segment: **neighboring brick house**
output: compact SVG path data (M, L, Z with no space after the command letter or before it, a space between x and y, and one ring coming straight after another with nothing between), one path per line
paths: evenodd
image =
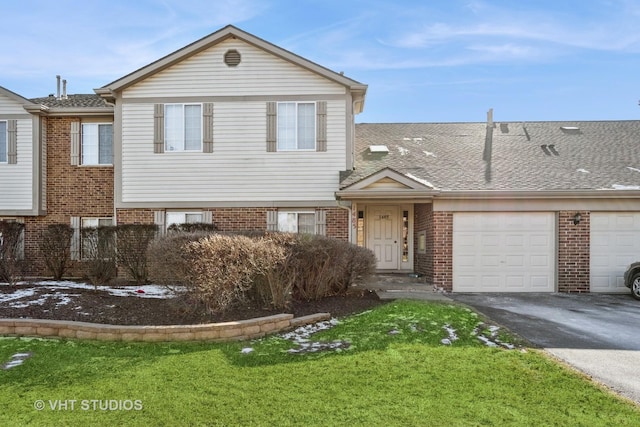
M489 117L488 123L355 124L355 115L363 110L367 86L300 57L230 25L95 91L96 95L59 95L28 100L0 87L0 219L25 222L25 255L34 276L44 272L36 241L46 224L64 222L76 228L111 223L154 223L163 229L176 222L213 222L224 231L277 230L323 234L371 248L376 254L380 271L421 273L432 285L458 292L628 292L620 281L627 263L640 258L640 121L496 123ZM75 260L82 259L77 233L71 245ZM74 274L82 275L81 262L75 262Z

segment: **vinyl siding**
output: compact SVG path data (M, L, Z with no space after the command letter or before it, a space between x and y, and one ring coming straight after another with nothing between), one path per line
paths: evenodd
M0 95L0 116L8 114L27 114L27 113L21 104L13 100L2 95Z
M33 177L32 162L33 156L32 123L31 119L21 119L17 121L17 164L12 164L0 163L0 211L5 210L28 210L32 209L33 199ZM2 113L0 113L0 120L2 120Z
M207 96L286 95L335 94L346 94L346 88L340 85L237 39L229 39L218 44L162 71L126 89L123 93L124 98ZM224 53L230 49L235 49L241 53L241 63L235 67L229 67L223 61Z
M266 152L266 102L214 102L214 153L173 153L153 154L153 104L136 103L123 105L122 146L122 202L129 203L161 202L276 201L305 201L334 200L334 193L338 187L339 171L345 169L346 101L331 100L327 102L327 152Z

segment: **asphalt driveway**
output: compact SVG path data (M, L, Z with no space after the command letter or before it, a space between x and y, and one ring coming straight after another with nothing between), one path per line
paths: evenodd
M630 295L576 294L447 294L454 300L466 304L527 340L587 374L628 398L640 403L640 376L637 371L640 366L640 301L633 300Z

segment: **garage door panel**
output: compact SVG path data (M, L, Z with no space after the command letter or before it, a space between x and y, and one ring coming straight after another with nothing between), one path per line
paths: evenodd
M479 258L481 258L481 265L477 267L483 268L490 267L498 267L500 263L500 257L496 255L483 255Z
M510 292L553 291L555 284L555 257L555 241L554 237L555 219L554 213L497 213L454 213L453 242L453 290L457 292ZM471 262L472 257L476 262Z
M506 245L510 247L523 247L525 243L525 241L524 236L518 234L514 235L515 234L511 234L506 236Z
M537 248L535 247L541 248L546 252L548 249L550 245L550 240L549 236L545 235L535 234L536 235L531 235L529 239L530 245L528 245L532 248Z
M640 260L640 213L630 213L592 212L590 220L591 227L590 240L590 280L592 292L615 293L626 293L630 291L624 286L623 275L625 270L630 263Z
M532 275L530 279L531 288L537 291L543 292L544 291L549 290L547 289L553 285L553 284L549 282L549 278L547 275L537 276Z
M532 255L530 258L531 263L531 267L549 268L552 267L551 258L547 255Z
M501 246L500 245L500 236L493 234L485 234L481 235L481 245L486 248L497 247Z
M523 290L525 286L525 279L523 276L519 275L517 276L507 276L505 282L506 288L511 292L517 292Z
M510 268L512 267L521 268L525 266L525 257L522 255L508 255L505 257L506 261L506 267Z
M503 279L498 275L485 275L480 277L478 283L480 283L483 289L490 290L499 290L501 287L501 283Z

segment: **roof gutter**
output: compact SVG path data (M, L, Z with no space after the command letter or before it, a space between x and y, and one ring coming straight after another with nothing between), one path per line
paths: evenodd
M110 116L114 115L114 107L91 107L63 108L57 107L59 108L52 108L48 109L48 116L69 116L69 115L86 117L97 116Z
M625 198L640 198L640 190L627 190L602 189L598 190L540 190L518 191L486 191L482 190L476 191L449 191L438 194L437 198L444 199L525 199L540 198L563 199L573 199L596 198L604 199Z
M616 190L612 189L592 190L545 190L517 191L451 191L431 190L427 191L421 190L348 190L335 191L336 200L377 199L398 200L407 198L424 200L441 199L489 200L522 199L583 199L587 198L596 199L640 198L640 190Z
M393 190L346 190L335 192L336 200L372 199L385 199L389 200L400 199L408 199L406 198L429 200L433 199L439 193L438 191L406 190L400 190L397 189Z

